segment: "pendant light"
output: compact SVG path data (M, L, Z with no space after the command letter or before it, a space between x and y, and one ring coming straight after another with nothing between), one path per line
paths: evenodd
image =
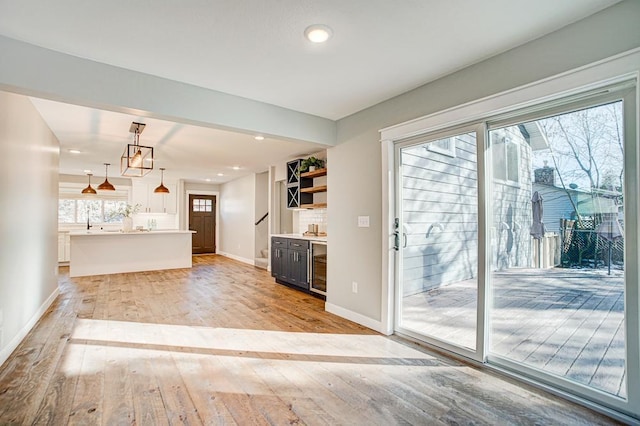
M95 189L91 187L91 179L92 173L87 173L89 183L88 186L81 191L82 194L97 194L96 190Z
M154 156L153 147L139 145L140 132L141 134L146 125L143 123L132 122L129 131L134 134L134 140L132 144L127 144L124 152L121 158L121 175L131 177L141 177L149 173L153 168Z
M154 193L170 193L169 189L163 184L163 177L165 168L160 168L161 174L161 183L158 187L154 189Z
M111 163L104 163L105 167L105 181L98 186L97 189L100 190L115 191L115 187L108 181L108 168L110 164Z

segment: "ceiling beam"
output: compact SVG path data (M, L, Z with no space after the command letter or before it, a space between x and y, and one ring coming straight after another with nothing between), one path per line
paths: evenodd
M47 49L9 38L0 36L0 50L3 56L0 71L0 90L57 101L101 109L156 118L176 122L254 134L261 134L290 140L313 142L329 146L336 145L336 121L225 93L81 58Z

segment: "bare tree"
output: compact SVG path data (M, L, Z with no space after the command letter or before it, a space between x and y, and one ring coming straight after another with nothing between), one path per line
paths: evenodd
M543 119L538 122L550 145L550 154L561 180L576 183L582 187L605 189L620 191L623 183L623 160L624 156L621 114L621 102L615 102L610 104L593 107ZM611 176L617 176L618 183L611 182Z

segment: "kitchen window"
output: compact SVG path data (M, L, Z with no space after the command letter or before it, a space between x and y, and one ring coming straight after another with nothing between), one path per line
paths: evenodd
M78 224L87 222L87 214L91 223L122 223L122 217L116 214L118 209L125 208L127 204L127 200L97 199L59 198L58 221L61 224Z

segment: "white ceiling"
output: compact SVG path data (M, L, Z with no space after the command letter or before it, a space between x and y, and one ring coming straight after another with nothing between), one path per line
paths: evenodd
M76 56L232 94L335 120L351 114L462 68L544 35L614 4L619 0L447 0L322 0L201 0L181 1L125 0L94 1L78 0L0 0L0 35ZM249 169L268 165L265 161L306 151L314 147L273 140L258 146L250 136L144 118L148 125L141 139L161 144L158 167L177 170L191 169L192 178L237 164ZM36 101L36 105L62 144L61 164L64 172L76 171L82 163L66 154L66 148L92 148L93 163L101 164L108 154L113 163L126 143L128 126L135 116L62 105L46 101ZM333 29L333 36L325 45L313 45L303 38L304 29L310 24L326 24Z
M120 176L120 158L127 144L133 142L133 134L128 132L132 121L147 124L140 136L140 145L154 146L155 168L166 167L165 178L170 179L183 179L196 182L222 183L250 173L266 171L268 166L304 154L316 152L324 148L318 144L280 140L267 137L261 141L255 141L254 135L176 123L157 119L95 109L40 99L32 98L32 102L46 121L61 143L60 173L78 175L87 169L99 176L104 176L104 162L110 163L109 176ZM82 151L78 154L69 153L70 149Z

